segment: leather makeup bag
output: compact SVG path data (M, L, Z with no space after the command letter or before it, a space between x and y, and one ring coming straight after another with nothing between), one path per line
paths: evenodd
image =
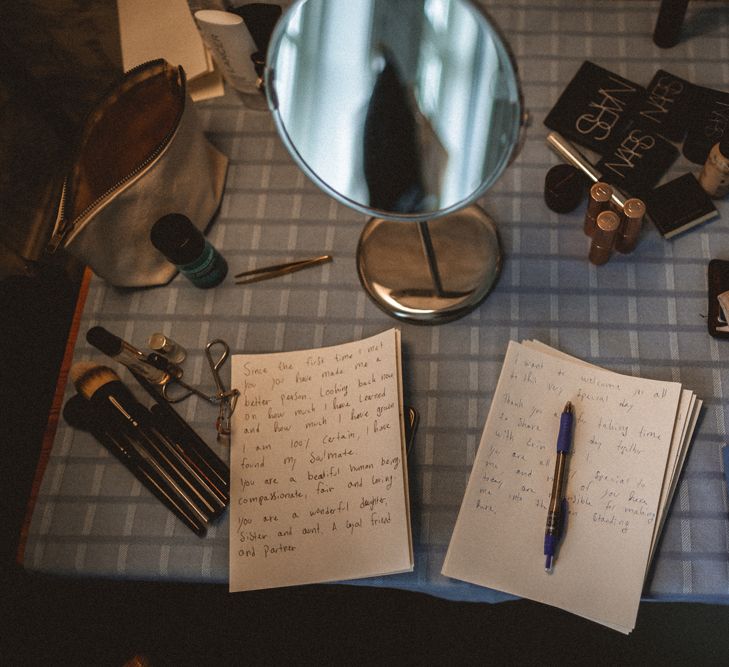
M166 284L177 271L150 242L150 230L155 221L168 213L183 213L203 232L217 211L222 196L228 161L205 137L187 92L184 70L161 60L153 60L128 71L118 85L105 96L86 119L74 157L64 180L56 222L49 246L50 253L61 247L87 265L98 275L113 285L123 287L138 287Z

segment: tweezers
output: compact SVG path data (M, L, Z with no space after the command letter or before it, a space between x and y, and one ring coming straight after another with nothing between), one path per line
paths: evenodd
M331 255L323 255L318 257L302 260L294 261L242 272L235 275L234 278L245 278L242 280L236 280L234 284L247 284L274 278L301 270L310 267L329 262L333 259Z

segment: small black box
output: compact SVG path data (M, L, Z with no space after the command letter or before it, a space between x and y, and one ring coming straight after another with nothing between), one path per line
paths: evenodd
M692 174L688 173L655 189L646 196L647 215L651 218L661 234L667 239L671 238L700 224L716 218L720 215L709 197Z

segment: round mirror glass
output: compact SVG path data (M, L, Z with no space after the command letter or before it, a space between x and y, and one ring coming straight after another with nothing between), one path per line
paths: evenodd
M518 84L511 58L496 28L476 5L464 0L302 0L294 4L279 23L270 46L267 63L267 89L280 134L302 169L324 190L351 207L373 215L422 221L454 210L476 199L498 178L508 162L520 130L521 112Z

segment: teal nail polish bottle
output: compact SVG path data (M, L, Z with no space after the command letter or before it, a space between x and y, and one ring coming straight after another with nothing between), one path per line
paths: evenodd
M198 288L209 288L217 285L227 276L228 266L226 260L205 238L200 230L185 215L174 213L162 217L153 226L151 232L151 243L190 280Z

